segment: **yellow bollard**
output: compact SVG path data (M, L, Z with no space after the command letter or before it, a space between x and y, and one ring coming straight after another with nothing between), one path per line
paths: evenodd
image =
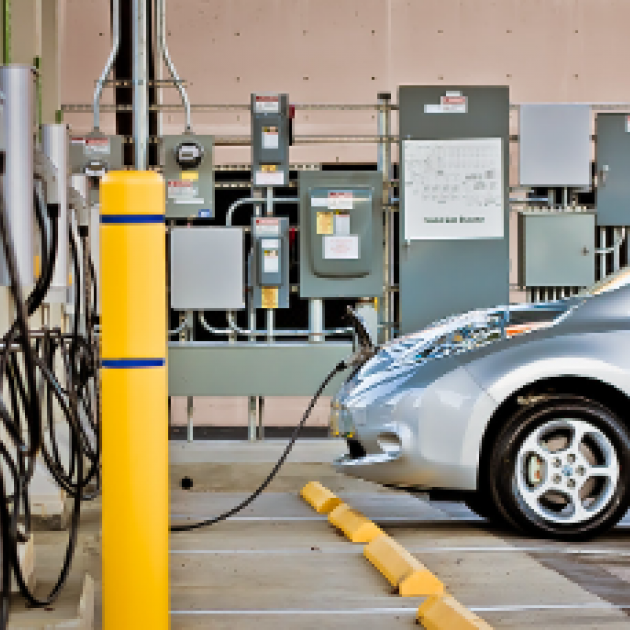
M108 173L101 182L101 225L100 229L102 354L102 490L103 630L169 630L169 551L168 445L166 348L167 330L166 312L165 196L163 179L155 172L128 172Z

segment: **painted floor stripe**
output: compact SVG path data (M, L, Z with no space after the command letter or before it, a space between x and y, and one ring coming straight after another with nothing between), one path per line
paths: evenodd
M414 554L467 553L545 553L551 555L581 555L630 557L630 552L616 549L573 549L550 547L406 547L407 551ZM170 554L197 555L310 555L314 553L359 555L363 554L363 547L349 547L341 544L333 547L314 545L315 548L275 549L171 549Z
M438 519L424 519L420 517L402 517L367 517L376 523L412 523L418 525L438 525L451 522L463 522L476 523L483 522L483 520L466 517L446 517ZM228 519L231 521L267 521L271 522L276 521L327 521L327 516L235 516ZM171 514L171 518L175 519L206 520L215 517L201 514Z
M399 608L372 608L313 610L309 609L241 610L177 610L171 611L171 615L186 616L237 616L312 615L347 615L370 614L417 614L417 607ZM572 610L623 610L630 609L630 603L625 605L615 605L604 602L593 602L589 603L567 604L550 604L483 606L472 606L467 608L475 613L495 613L541 611Z

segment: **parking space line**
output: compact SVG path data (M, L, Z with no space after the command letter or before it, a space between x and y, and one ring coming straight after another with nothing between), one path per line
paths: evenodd
M202 610L177 610L171 611L171 615L184 616L190 615L207 616L236 616L240 615L247 616L264 615L268 616L277 615L347 615L370 614L406 614L414 615L418 612L416 607L388 607L384 608L324 609L290 609ZM630 610L630 603L623 605L615 605L604 602L585 602L573 604L538 604L482 606L468 606L469 610L475 613L492 613L550 611L573 610Z
M610 556L630 557L630 551L625 551L614 549L579 549L548 547L406 547L410 553L427 553L431 554L450 553L537 553L553 555L575 555ZM317 545L313 548L303 549L298 548L294 549L199 549L192 550L178 549L171 549L170 554L186 554L193 555L197 554L216 555L311 555L315 553L325 553L359 555L363 553L362 548L338 545L329 547Z
M395 516L395 517L367 517L376 523L407 523L417 525L442 525L446 523L459 523L461 522L475 524L484 523L483 519L477 519L466 517L450 517L442 519L426 519L414 517ZM314 516L234 516L229 521L297 521L327 521L327 516ZM217 515L197 514L170 514L171 518L182 519L209 519Z

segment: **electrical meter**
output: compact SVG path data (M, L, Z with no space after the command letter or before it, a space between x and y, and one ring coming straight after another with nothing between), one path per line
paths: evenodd
M189 142L183 142L176 147L175 152L175 160L182 170L188 170L198 168L203 160L204 154L204 147L197 142Z
M250 284L253 289L255 307L267 309L289 308L289 219L284 217L254 217L252 221L253 253L250 270Z
M213 147L213 136L183 135L163 137L163 152L164 174L167 189L166 212L166 218L214 218L214 181L212 155Z
M252 129L252 169L253 183L255 187L263 187L286 186L289 182L290 111L287 94L252 94L251 99Z
M375 172L304 172L300 173L300 205L301 219L300 242L300 293L302 298L375 297L382 295L383 287L383 269L382 174Z

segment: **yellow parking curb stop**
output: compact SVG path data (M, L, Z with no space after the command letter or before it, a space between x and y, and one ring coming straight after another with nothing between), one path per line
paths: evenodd
M370 543L378 536L385 533L380 528L367 518L361 514L353 510L346 504L342 503L329 513L328 518L329 522L337 528L341 530L350 541L354 543Z
M304 486L300 492L301 497L311 505L315 509L317 513L324 514L329 514L335 508L343 502L329 490L323 486L318 482L310 482Z
M489 624L467 609L450 595L437 595L428 598L419 608L417 619L426 630L493 630Z
M398 591L399 595L405 597L439 595L444 594L444 584L428 570L425 566L394 540L384 533L377 537L364 548L364 555L386 578Z

